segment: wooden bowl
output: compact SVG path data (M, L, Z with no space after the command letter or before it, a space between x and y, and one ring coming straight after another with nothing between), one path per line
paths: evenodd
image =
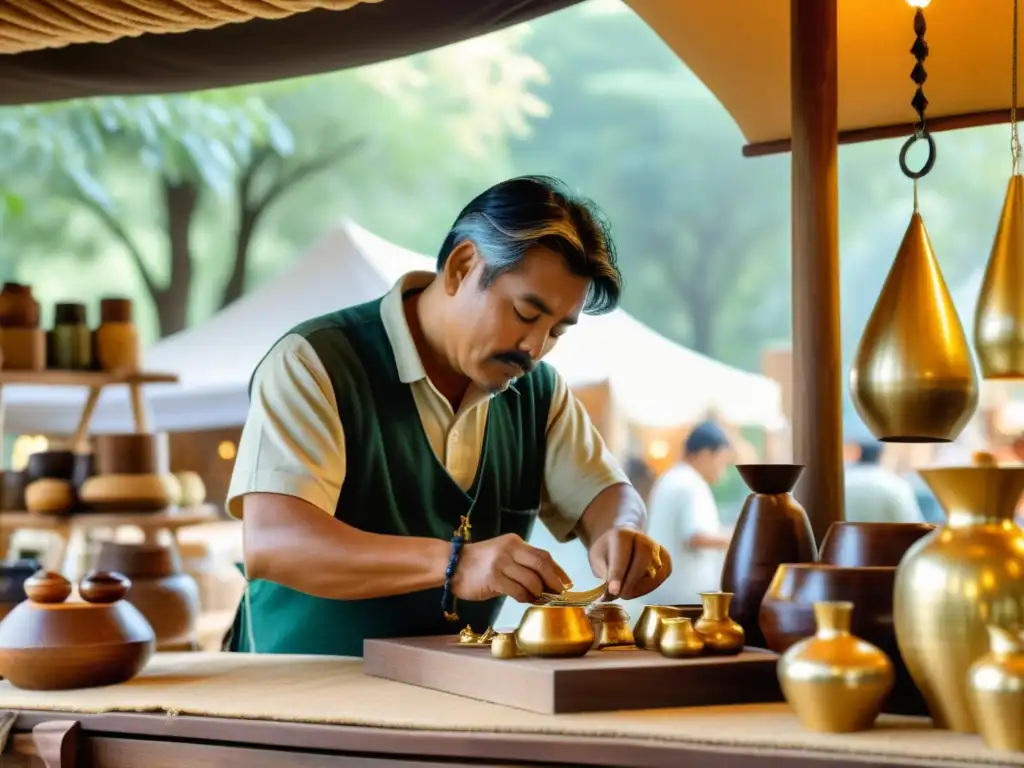
M132 474L126 475L97 475L86 480L79 489L79 498L82 504L90 509L109 511L134 511L141 512L162 510L170 506L170 499L165 485L158 475Z
M98 475L158 475L158 436L151 433L123 433L121 434L99 434L94 437L95 468Z
M41 571L25 582L28 599L17 606L0 622L0 673L15 687L30 690L64 690L112 685L127 681L139 673L152 655L155 645L155 633L138 610L124 599L131 582L117 574L95 572L83 579L78 589L84 602L65 602L72 591L70 582L59 574Z
M47 450L34 453L29 456L25 472L29 483L42 479L71 480L75 469L75 454L69 450L61 450L51 451Z
M893 597L896 567L839 567L820 563L810 564L781 564L762 601L759 618L761 629L771 650L781 654L800 640L815 635L816 627L813 604L820 601L848 601L854 603L851 631L858 637L879 647L892 659L896 674L895 685L883 711L900 714L927 715L924 701L909 675L896 643L893 619Z
M923 523L885 523L837 522L830 527L823 542L819 555L819 562L842 567L896 567L909 547L919 539L935 530L935 525Z
M29 483L25 489L25 506L28 511L36 514L47 515L59 515L68 513L75 504L75 494L70 482L62 479L43 478Z

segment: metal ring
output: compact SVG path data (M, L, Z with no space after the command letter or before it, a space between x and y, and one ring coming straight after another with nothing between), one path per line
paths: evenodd
M903 145L899 154L899 163L902 173L909 178L915 180L922 178L930 172L935 164L937 151L934 139L927 129L914 133ZM927 141L928 151L927 159L921 169L917 171L911 171L907 165L906 158L908 151L920 139Z

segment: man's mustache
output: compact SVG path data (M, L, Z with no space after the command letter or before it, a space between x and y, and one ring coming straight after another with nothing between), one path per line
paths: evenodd
M492 359L498 362L510 364L519 368L525 373L531 372L536 365L532 358L527 354L520 351L513 350L494 355Z

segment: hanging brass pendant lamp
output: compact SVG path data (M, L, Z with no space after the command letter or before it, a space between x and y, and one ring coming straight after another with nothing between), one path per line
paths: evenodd
M922 9L918 7L914 17L915 42L911 50L917 62L911 75L917 87L912 104L919 117L918 127L901 149L899 160L901 171L914 182L914 205L910 223L860 341L850 376L851 396L860 416L876 438L883 441L914 443L945 442L954 441L975 412L979 395L978 382L967 338L944 280L918 207L917 181L933 169L937 147L924 119L927 102L922 89L927 76L923 63L929 52L924 38L926 27ZM920 170L910 171L906 161L908 150L918 141L927 142L928 158Z
M1011 152L1012 172L992 250L986 269L975 313L974 342L983 377L987 379L1024 379L1024 180L1020 173L1021 144L1018 133L1017 116L1018 0L1013 1L1012 73L1011 80Z

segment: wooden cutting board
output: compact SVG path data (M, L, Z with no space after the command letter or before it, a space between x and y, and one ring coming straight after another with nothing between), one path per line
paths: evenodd
M749 647L737 657L707 656L683 660L666 659L657 653L629 647L590 651L585 657L572 659L494 659L488 647L460 645L454 636L365 640L364 649L365 674L544 714L733 704L782 701L776 673L777 654Z

